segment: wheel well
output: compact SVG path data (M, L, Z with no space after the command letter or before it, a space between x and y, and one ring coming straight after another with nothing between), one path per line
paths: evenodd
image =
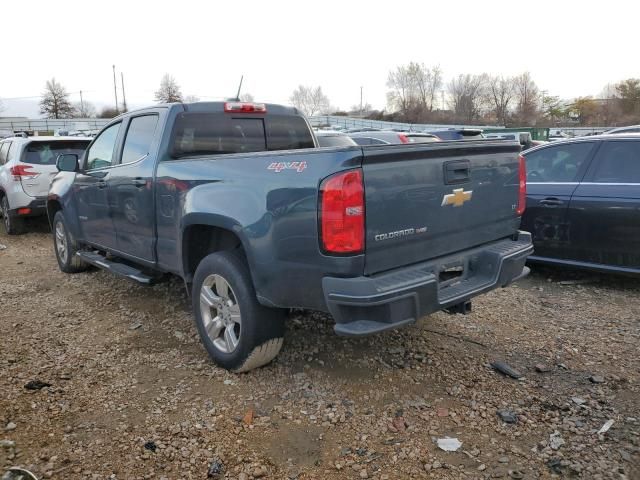
M242 244L238 236L233 232L223 228L207 225L190 225L185 231L183 235L182 248L183 255L184 277L187 282L191 282L196 269L201 260L208 255L220 251L229 250L242 249Z
M51 200L47 202L47 214L50 226L52 227L53 225L53 219L55 215L58 211L62 210L62 207L60 203L56 200Z

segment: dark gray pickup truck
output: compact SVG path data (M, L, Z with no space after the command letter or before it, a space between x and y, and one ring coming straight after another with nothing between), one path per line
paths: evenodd
M282 347L285 311L295 307L332 313L336 334L365 335L409 324L427 314L443 309L455 312L468 310L471 297L507 284L526 274L525 259L532 251L530 235L518 230L525 199L525 171L517 142L487 140L420 144L320 148L305 118L297 109L268 104L218 102L162 105L125 114L111 121L92 142L81 159L71 154L58 157L59 173L52 183L47 204L59 266L63 272L77 272L93 265L142 283L151 283L167 273L182 277L191 294L197 327L207 351L220 366L236 371L246 371L270 362Z

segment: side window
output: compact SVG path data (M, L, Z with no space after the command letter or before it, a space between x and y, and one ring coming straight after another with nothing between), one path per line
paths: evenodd
M368 145L372 144L371 138L365 137L352 137L352 138L356 143L358 145Z
M594 162L595 164L595 169L592 180L593 182L610 183L640 183L640 141L610 141L605 143L599 151Z
M8 152L11 142L4 142L0 144L0 165L4 165L7 161L8 157Z
M148 154L153 140L155 131L158 121L158 115L146 115L132 118L129 124L124 144L121 163L124 164L135 162Z
M578 174L582 166L592 150L594 145L594 142L581 142L560 145L556 145L525 154L527 175L527 181L532 182L573 182L578 181Z
M100 134L99 135L89 149L87 153L86 169L89 170L107 167L113 165L115 158L114 151L117 138L121 123L117 123L109 127Z

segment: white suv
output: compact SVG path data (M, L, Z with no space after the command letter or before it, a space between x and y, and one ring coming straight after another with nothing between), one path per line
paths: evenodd
M25 217L45 215L48 190L52 179L57 174L56 161L58 155L66 153L74 153L80 157L92 139L88 138L43 136L23 138L15 137L3 139L0 143L0 212L3 218L5 229L8 234L17 234L22 232Z

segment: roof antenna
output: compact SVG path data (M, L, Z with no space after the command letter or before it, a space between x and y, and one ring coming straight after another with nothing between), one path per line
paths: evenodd
M243 81L243 76L242 74L240 81L235 101L240 101L240 93Z

